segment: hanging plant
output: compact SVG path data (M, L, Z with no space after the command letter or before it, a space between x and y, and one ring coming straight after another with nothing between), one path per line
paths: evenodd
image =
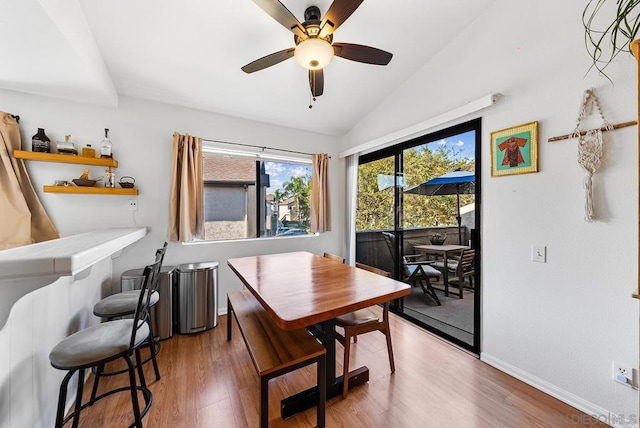
M585 31L585 45L593 62L591 68L595 68L603 75L609 79L604 70L620 52L630 52L629 43L636 39L640 24L639 14L640 10L635 8L640 4L640 0L616 0L617 8L615 16L605 19L601 16L609 9L601 10L603 6L613 0L589 0L583 12L582 18ZM594 26L600 25L601 21L609 25L604 28Z

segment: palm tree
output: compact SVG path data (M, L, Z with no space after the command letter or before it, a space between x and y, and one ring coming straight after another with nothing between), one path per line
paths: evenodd
M284 190L283 197L294 197L298 223L300 226L302 221L306 221L309 217L309 177L293 176L288 182L284 183L283 188Z

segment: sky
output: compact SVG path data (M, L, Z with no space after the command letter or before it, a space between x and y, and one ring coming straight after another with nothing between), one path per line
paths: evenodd
M297 176L311 176L311 165L307 165L287 163L280 162L266 161L265 164L265 172L270 175L270 187L267 188L267 193L272 194L274 193L276 189L283 189L283 184L289 181L290 177Z
M443 139L437 142L438 145L442 147L454 148L456 152L460 152L454 157L457 159L469 158L470 159L475 159L475 131L470 131L465 133L456 135L449 138Z

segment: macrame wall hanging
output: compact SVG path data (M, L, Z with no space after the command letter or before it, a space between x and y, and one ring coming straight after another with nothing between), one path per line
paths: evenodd
M578 146L577 159L578 163L587 173L584 179L583 183L585 191L585 221L590 222L594 220L593 201L593 176L601 164L603 153L603 141L602 130L610 131L614 129L604 117L599 101L595 93L595 89L592 88L585 91L574 130L571 135L572 138L578 138ZM594 105L602 120L601 128L591 129L582 134L579 129L581 122L592 112Z
M585 90L574 131L569 134L549 138L547 142L551 142L573 138L578 138L578 147L577 160L579 165L585 170L587 174L584 179L585 199L585 220L591 222L595 220L593 196L593 176L601 165L604 151L603 148L603 132L609 131L626 127L636 125L638 121L630 121L612 125L605 119L598 99L595 93L595 88ZM580 131L579 129L582 122L590 113L591 115L594 105L602 121L601 127L585 131Z

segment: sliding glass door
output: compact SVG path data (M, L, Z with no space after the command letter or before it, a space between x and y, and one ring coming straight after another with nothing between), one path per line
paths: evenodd
M480 253L479 208L480 197L479 163L480 120L479 119L360 157L358 180L358 202L356 220L356 260L389 271L394 278L411 284L411 294L394 305L395 312L434 332L474 352L479 352L479 257Z

